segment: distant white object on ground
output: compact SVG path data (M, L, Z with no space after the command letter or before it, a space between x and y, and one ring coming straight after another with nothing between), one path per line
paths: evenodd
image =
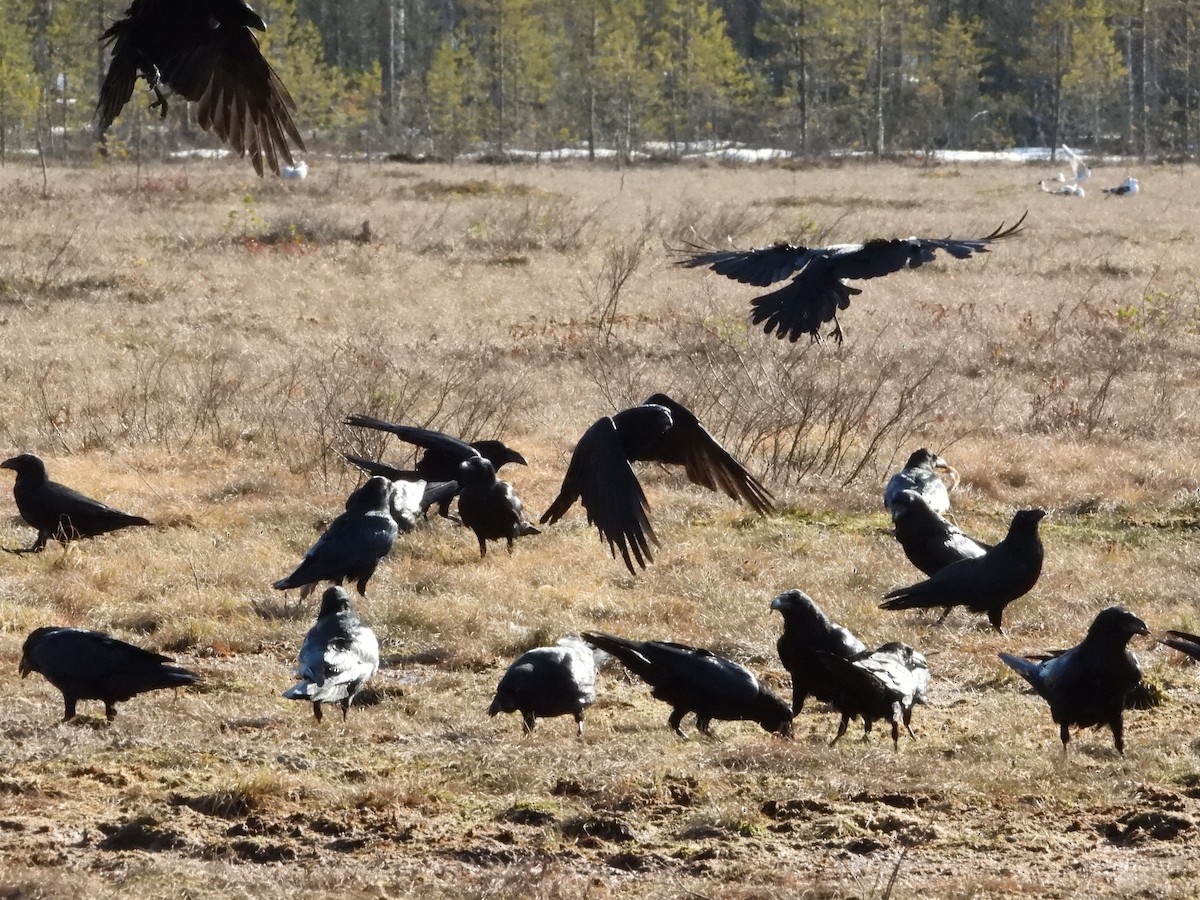
M281 175L284 179L293 180L305 180L308 170L307 163L301 159L295 166L289 166L285 165L281 167Z

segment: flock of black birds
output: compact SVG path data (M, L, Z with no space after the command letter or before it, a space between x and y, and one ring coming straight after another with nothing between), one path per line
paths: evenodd
M865 740L877 720L889 723L895 747L902 728L912 737L913 708L926 702L931 674L923 653L895 640L871 649L800 590L789 590L770 601L784 622L776 651L793 684L790 705L743 665L703 648L586 631L525 653L508 666L488 713L520 712L526 733L534 729L537 718L572 715L582 736L584 711L596 700L597 657L615 657L672 708L667 725L681 737L684 716L694 714L698 731L709 736L712 720L748 720L785 737L810 696L841 714L835 744L855 718L863 720ZM487 540L505 539L511 553L515 538L535 533L511 485L496 478L495 469L510 462L528 464L521 454L499 441L467 443L437 432L354 414L345 424L388 432L425 451L413 470L346 455L369 475L290 575L273 583L276 590L300 589L302 598L327 581L316 622L303 640L297 670L301 680L282 696L310 702L319 721L323 703L339 703L344 714L380 665L379 639L363 622L342 583L349 580L365 598L368 581L401 533L411 532L436 504L449 519L448 502L458 496L458 522L475 533L483 557ZM595 422L574 449L561 491L541 521L556 522L578 498L609 549L635 575L652 560L650 545L661 546L650 524L648 503L630 463L635 460L678 464L692 482L741 500L764 516L773 509L770 492L710 436L692 412L664 394L655 394L644 403ZM946 518L958 473L939 456L922 448L888 482L884 494L903 553L929 578L884 595L882 610L943 608L939 625L956 605L981 614L1001 633L1003 610L1035 587L1045 555L1038 531L1043 509L1017 510L1005 539L992 546L973 540ZM1048 701L1065 750L1072 727L1109 726L1117 751L1124 753L1123 709L1142 674L1127 642L1150 631L1141 619L1119 606L1100 611L1080 645L1033 658L1001 653L1000 658ZM40 672L63 693L66 720L75 716L78 700L101 699L111 721L118 703L145 691L191 684L200 676L170 664L171 660L95 631L47 626L33 631L24 644L19 673ZM41 459L26 453L0 463L16 472L14 495L21 517L39 532L34 546L15 553L40 552L51 538L63 544L150 521L123 513L49 479ZM1200 636L1170 630L1160 642L1200 659Z
M684 716L694 714L698 731L707 735L713 720L747 720L785 736L810 696L841 715L834 743L857 717L864 722L864 740L878 720L889 723L894 747L903 729L913 737L912 710L927 700L931 674L923 653L895 640L870 649L800 590L788 590L769 602L784 623L776 648L793 686L790 705L746 667L703 648L585 631L520 655L501 678L488 713L519 712L527 733L540 717L572 715L582 736L584 712L596 699L597 661L613 656L672 708L667 725L681 736ZM413 531L432 508L447 519L457 498L457 521L474 533L482 558L490 541L504 541L510 554L517 539L537 534L512 486L496 474L507 464L528 465L524 456L499 440L470 443L427 429L353 414L346 425L386 432L424 451L411 470L347 454L369 476L291 574L273 583L276 590L300 589L302 598L327 581L316 622L303 640L297 670L300 679L283 696L309 702L318 721L325 703L340 704L343 716L380 665L379 640L358 615L343 582L353 582L360 595L400 534ZM145 79L165 117L168 89L197 104L198 123L251 161L258 174L293 162L291 147L304 148L291 114L296 104L259 49L256 36L266 25L243 0L134 0L126 15L102 34L113 55L97 108L101 135L131 98L137 78ZM576 443L559 493L537 523L552 526L578 502L610 552L636 577L661 546L634 463L680 466L689 480L767 515L775 509L772 493L713 438L689 409L661 392L637 406L597 419ZM1041 509L1017 510L1005 538L993 546L967 536L949 516L950 496L959 476L940 456L922 448L887 485L884 496L898 544L926 579L886 594L881 609L943 609L941 621L957 606L982 615L1001 633L1004 610L1034 587L1042 570ZM1021 232L1025 217L976 239L914 237L817 248L780 244L748 251L683 248L679 265L703 268L760 288L791 278L789 285L752 301L752 321L780 338L820 340L826 322L839 344L845 336L837 315L860 290L845 282L878 277L931 262L939 250L963 260ZM1041 657L999 656L1047 701L1065 751L1072 727L1108 726L1117 751L1124 753L1123 709L1142 674L1127 642L1150 631L1141 619L1119 606L1101 610L1077 646ZM19 674L40 673L63 693L66 720L74 717L79 700L101 700L111 721L117 704L145 691L190 685L200 677L166 658L95 631L48 626L33 631L23 644ZM14 496L19 514L38 534L25 554L150 521L112 508L49 479L41 459L25 453L0 464L16 473ZM1160 642L1200 659L1200 636L1172 630Z

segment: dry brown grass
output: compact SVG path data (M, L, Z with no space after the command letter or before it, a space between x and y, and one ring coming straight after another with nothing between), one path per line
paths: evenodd
M0 557L1 892L5 896L261 896L301 890L315 896L949 897L1027 895L1196 896L1200 780L1196 671L1171 652L1140 647L1145 668L1171 701L1127 716L1129 756L1116 758L1106 733L1081 734L1064 763L1048 713L999 665L995 652L1069 646L1101 606L1121 601L1156 627L1200 628L1196 605L1200 340L1194 262L1200 194L1192 171L1140 172L1144 193L1133 201L1047 198L1026 168L636 169L316 166L304 184L256 182L238 165L134 172L122 167L51 172L52 198L41 200L40 172L11 166L0 172L1 443L47 457L54 477L161 524L34 557ZM665 549L645 576L634 580L606 556L580 514L481 563L470 538L441 521L401 541L360 608L380 634L387 663L374 684L378 703L322 725L279 696L313 609L290 607L269 589L337 511L356 478L339 460L347 448L402 458L398 446L341 427L347 411L402 418L473 437L503 435L532 461L510 475L535 513L552 500L574 441L595 418L661 389L685 399L777 489L783 511L763 521L664 472L644 478ZM584 627L704 644L746 662L786 689L769 598L800 586L870 643L902 638L927 652L935 679L929 707L917 711L918 742L826 745L836 720L806 709L792 743L726 723L717 742L675 740L645 688L607 670L582 742L561 719L522 739L516 720L483 715L503 666L519 650ZM866 235L983 233L1030 208L1029 233L983 257L871 282L845 315L846 347L786 345L746 328L750 288L670 266L657 241L852 240ZM987 539L999 538L1014 506L1048 506L1046 574L998 637L961 612L944 626L875 608L882 592L916 577L892 541L878 503L882 477L919 444L937 446L966 476L955 500L960 524ZM19 683L15 665L25 633L49 622L98 628L170 653L205 676L199 689L132 700L111 727L58 724L59 695L37 676ZM6 516L0 545L27 544L30 530Z

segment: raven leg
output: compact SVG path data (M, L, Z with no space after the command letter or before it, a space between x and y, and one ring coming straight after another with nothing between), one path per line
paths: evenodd
M65 709L64 716L62 721L68 721L75 717L77 700L75 697L64 693L64 705Z
M104 702L106 719L110 722L115 719L117 712L114 702L106 700Z
M323 714L321 705L321 701L314 701L313 706L314 717L319 723L323 718Z
M583 715L582 712L575 713L575 718L577 725L577 735L582 738L584 733Z
M668 721L669 727L680 737L686 738L687 736L682 729L682 721L688 710L674 709Z
M835 745L846 732L851 717L843 713L836 735L830 743L830 746Z
M522 711L523 729L524 733L528 734L534 731L536 720L535 714L531 711Z
M1123 721L1122 713L1118 712L1110 722L1110 726L1113 735L1115 747L1120 755L1124 755Z

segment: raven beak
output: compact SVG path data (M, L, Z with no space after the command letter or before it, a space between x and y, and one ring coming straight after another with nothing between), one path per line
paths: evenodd
M770 604L769 610L782 610L784 607L784 602L779 596L773 598Z
M528 464L523 455L513 450L509 461L520 465L527 466Z
M0 468L3 468L12 470L16 470L16 459L17 458L13 457L0 462Z
M960 479L958 471L947 463L943 461L934 466L937 471L946 475L950 483L949 490L953 491L958 486Z

